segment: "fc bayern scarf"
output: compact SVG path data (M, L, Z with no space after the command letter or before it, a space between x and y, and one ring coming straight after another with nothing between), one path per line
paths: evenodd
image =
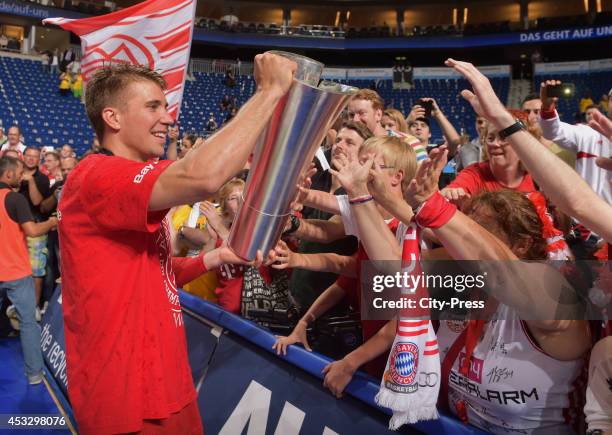
M426 287L419 286L415 289L402 288L401 294L403 298L415 301L415 309L406 308L400 311L394 340L376 401L379 405L391 409L393 414L389 424L390 429L395 430L405 424L411 424L423 420L429 420L439 418L436 407L440 386L440 362L437 338L430 320L429 309L420 307L418 301L429 296ZM419 241L420 243L420 231L415 222L411 222L408 226L401 224L398 228L398 238L401 238L402 248L402 272L417 275L421 274Z

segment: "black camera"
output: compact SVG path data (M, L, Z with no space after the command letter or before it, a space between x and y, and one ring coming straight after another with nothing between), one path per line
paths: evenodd
M433 106L433 101L429 100L428 100L421 99L417 100L416 105L418 105L424 108L425 110L425 116L426 118L430 118L434 107Z
M573 98L575 94L575 85L572 83L563 83L559 85L547 86L546 89L546 94L548 97L567 98Z

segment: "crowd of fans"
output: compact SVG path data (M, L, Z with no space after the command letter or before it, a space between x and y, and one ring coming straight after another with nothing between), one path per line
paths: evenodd
M584 105L585 124L572 125L560 120L547 90L557 81L543 83L539 93L526 96L520 108L504 108L485 77L471 64L450 60L446 64L464 76L474 89L462 93L475 109L478 137L461 136L434 100L425 95L405 114L385 104L374 90L361 89L329 130L322 146L325 158L315 161L302 180L273 263L261 265L222 264L185 285L184 289L281 334L273 348L282 355L296 342L338 359L325 369L325 386L339 398L359 367L382 379L386 358L396 333L397 321L360 320L362 260L404 260L401 242L415 222L422 234L419 252L422 259L482 260L515 260L507 273L481 265L491 276L511 273L515 283L488 289L497 302L486 301L501 321L440 322L437 332L444 377L441 401L461 419L493 433L584 430L584 418L591 434L612 432L612 338L607 338L612 292L610 273L605 267L581 275L577 268L551 267L544 260L607 260L612 234L611 149L612 123L592 101ZM10 318L19 320L27 374L32 384L41 382L40 329L35 325L60 276L56 211L64 184L79 160L68 144L58 150L28 146L17 125L0 132L0 243L10 249L15 270L0 273L0 298L7 288ZM173 256L201 256L225 245L242 201L249 162L242 171L222 186L214 196L169 210ZM180 133L177 125L169 129L167 159L179 160L206 144L205 138ZM343 318L361 339L349 347L338 344L343 340L322 333L332 318ZM586 287L586 298L602 312L603 321L579 320L579 288ZM481 395L487 391L521 391L536 389L535 398L512 399L516 406ZM464 372L464 368L496 360L508 370L494 376ZM239 109L228 95L219 103L228 124ZM470 349L455 345L465 331L480 337ZM437 123L444 135L444 143L431 144L431 122ZM206 130L213 132L219 127L211 113ZM96 139L85 156L102 151ZM482 394L473 394L476 377ZM332 170L324 171L324 160L331 161ZM568 316L553 320L560 310Z

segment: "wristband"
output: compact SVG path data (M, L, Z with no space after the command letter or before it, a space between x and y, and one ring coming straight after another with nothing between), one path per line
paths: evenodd
M554 105L553 105L550 110L544 111L546 110L542 110L540 113L540 117L543 119L552 119L558 116L555 108Z
M504 140L513 134L517 132L522 130L526 130L526 126L525 125L522 121L518 120L516 120L513 124L503 129L498 132L500 139Z
M449 202L437 191L419 207L415 216L415 220L418 225L423 228L439 228L447 223L453 217L457 210L457 207L453 204Z
M365 203L370 201L374 199L372 195L363 195L352 199L349 199L349 204L352 205L356 205Z
M283 231L283 235L288 235L292 234L299 229L301 223L300 219L296 216L292 214L291 216L290 214L290 228L284 232Z

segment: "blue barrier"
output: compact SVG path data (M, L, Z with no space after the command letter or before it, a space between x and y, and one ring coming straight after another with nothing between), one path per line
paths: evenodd
M248 433L293 435L302 434L394 434L387 429L390 411L377 406L374 401L380 382L359 371L347 388L343 399L337 401L322 384L322 369L331 359L314 352L310 353L297 346L291 346L286 356L277 356L271 348L275 338L272 334L253 323L223 310L216 305L181 291L180 298L184 313L187 346L194 384L198 393L198 403L206 433L230 435L240 433L248 426ZM67 396L67 384L63 327L61 288L58 286L51 299L43 320L42 344L47 376L52 380L53 388L72 421L73 419ZM475 435L485 433L442 414L440 419L403 427L398 433L409 434L413 433Z
M218 339L203 378L193 380L199 388L199 403L205 430L214 433L241 433L246 426L252 424L258 429L255 433L272 433L289 424L302 434L338 433L365 434L393 434L387 428L390 410L379 407L373 401L379 387L379 381L361 372L357 373L346 389L344 398L338 401L322 385L322 368L332 360L315 352L310 353L298 346L291 346L286 356L277 356L272 349L276 337L253 323L223 310L216 305L184 292L180 292L181 304L185 313L188 347L191 358L193 348L198 345L202 336L191 332L197 322L201 333L206 326ZM483 432L443 414L440 419L403 427L400 433L459 434L482 434ZM204 337L208 342L211 337Z

